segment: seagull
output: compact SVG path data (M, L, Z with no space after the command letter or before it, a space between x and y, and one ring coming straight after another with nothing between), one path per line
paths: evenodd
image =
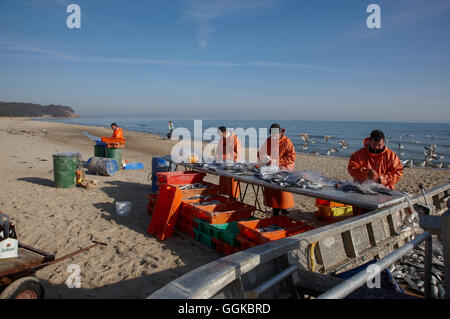
M324 136L325 143L326 142L328 142L328 139L332 138L332 136Z
M417 144L421 143L417 140L413 141L413 143Z
M404 160L406 161L402 161L402 164L405 168L405 166L408 167L413 167L413 161L411 160Z
M340 140L338 144L341 146L341 149L346 149L348 146L347 142L342 140L341 141Z
M438 168L442 168L443 164L442 162L438 164L437 167Z
M430 147L424 147L425 150L424 153L426 157L425 158L426 161L430 161L434 159L438 159L438 155L435 153L436 149L436 145L430 145Z
M420 164L418 165L421 167L425 167L426 163L426 161L424 161Z
M317 156L319 155L319 152L317 151L312 151L311 153Z
M405 137L412 137L415 135L411 134L406 134Z
M300 134L300 135L305 142L307 142L311 139L310 135L306 134Z
M311 139L310 138L310 142L313 144L317 143L316 142L315 140Z
M306 142L302 147L303 151L306 151L308 148L308 142Z
M398 142L397 142L399 149L404 149L404 146L402 145Z
M444 159L445 156L443 155L438 155L439 159Z
M405 152L400 152L399 155L400 157L404 157L405 156Z
M331 152L329 149L326 154L328 156L330 156Z
M331 152L339 152L337 148L333 147L328 150Z

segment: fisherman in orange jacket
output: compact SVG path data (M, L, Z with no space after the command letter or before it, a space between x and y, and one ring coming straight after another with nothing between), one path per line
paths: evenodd
M366 138L364 141L364 147L356 152L352 155L348 165L348 172L354 179L356 181L361 183L367 180L371 180L375 182L383 185L391 189L395 189L395 184L403 177L403 167L399 158L394 151L390 150L385 144L385 134L381 131L375 130L371 132L370 138ZM353 214L358 215L364 212L357 208L355 213Z
M112 131L113 129L113 133L112 137L114 138L123 139L123 132L121 128L117 126L117 124L116 123L112 123L111 125Z
M261 162L271 165L277 166L283 170L294 170L295 164L296 154L294 146L291 140L284 135L285 130L281 128L279 124L272 124L270 128L271 136L267 139L258 152L258 156ZM287 215L288 213L287 209L292 208L294 204L293 194L288 192L274 190L266 188L264 190L264 195L265 205L272 208L273 216L276 216L280 213ZM272 154L272 143L276 143L274 150L279 154ZM278 145L278 151L276 148Z
M231 163L240 161L241 151L241 144L238 138L233 132L227 131L226 127L222 126L218 128L218 134L220 138L215 154L215 162L224 162ZM227 195L231 198L238 198L239 192L239 184L234 179L230 177L220 176L219 183L219 194Z

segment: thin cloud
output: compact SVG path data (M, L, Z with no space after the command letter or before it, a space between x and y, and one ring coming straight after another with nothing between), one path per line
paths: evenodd
M301 69L307 69L321 71L344 73L369 76L392 78L396 76L355 70L316 65L267 61L233 62L219 62L187 60L163 59L133 58L117 58L69 55L62 52L14 44L2 44L0 41L0 50L7 51L7 53L0 52L0 56L9 57L37 59L56 60L75 62L92 63L136 64L196 67L232 67L236 68L241 67L264 68ZM15 54L10 52L19 52L22 54Z
M271 7L281 0L182 0L182 16L185 21L196 24L197 38L198 45L202 48L206 47L210 39L211 34L215 31L214 22L220 19L231 17L238 15L248 15L256 12L259 10L266 9Z

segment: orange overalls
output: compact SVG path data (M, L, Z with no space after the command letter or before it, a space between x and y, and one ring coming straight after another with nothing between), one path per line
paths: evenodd
M279 140L279 158L277 162L272 164L278 165L280 169L289 170L294 170L295 166L296 153L294 146L292 142L289 138L284 135L285 130L282 130L282 134ZM281 191L264 188L264 195L265 205L272 208L285 209L293 208L294 204L293 194L288 192ZM259 156L261 160L264 155L271 156L271 149L272 137L269 137L259 150Z

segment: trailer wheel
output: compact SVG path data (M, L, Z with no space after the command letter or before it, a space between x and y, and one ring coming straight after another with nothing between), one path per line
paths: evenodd
M38 279L34 277L24 277L13 282L4 289L0 295L0 299L44 299L44 289Z

